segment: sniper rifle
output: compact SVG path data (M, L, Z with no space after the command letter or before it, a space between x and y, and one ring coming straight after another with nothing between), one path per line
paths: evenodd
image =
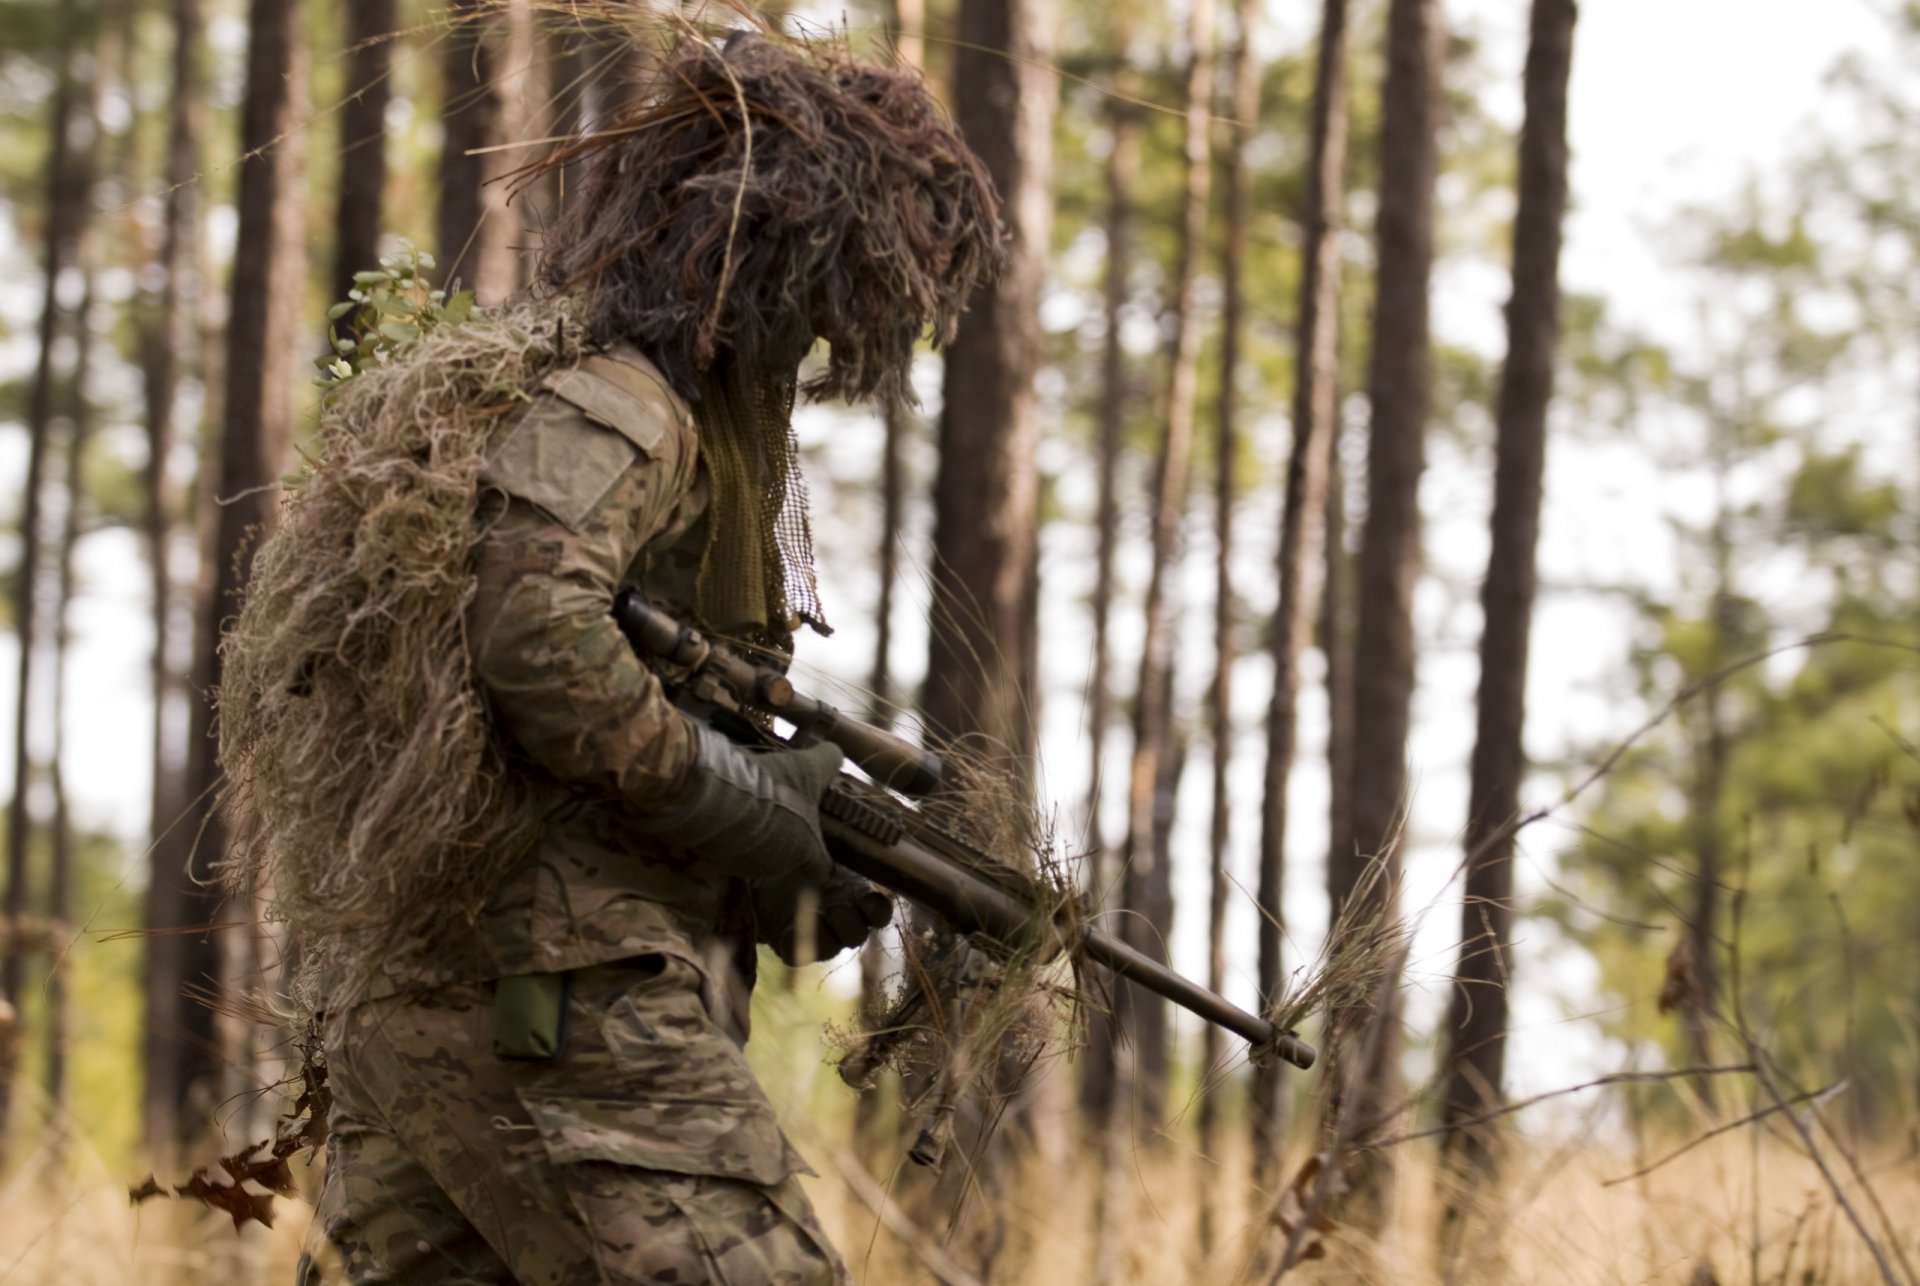
M838 864L938 915L990 958L1037 949L1050 959L1062 954L1090 960L1248 1041L1254 1062L1277 1058L1302 1069L1312 1067L1317 1055L1313 1046L1192 981L1107 932L1030 881L932 824L920 811L878 794L874 786L843 775L821 801L821 829ZM848 717L830 705L799 693L783 673L694 630L629 589L617 597L613 615L635 652L655 666L677 701L719 725L754 715L782 719L797 730L788 745L830 741L875 782L907 797L927 797L940 789L945 771L940 757L895 735Z

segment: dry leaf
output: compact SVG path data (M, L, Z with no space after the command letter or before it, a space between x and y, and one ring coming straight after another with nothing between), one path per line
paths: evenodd
M1327 1155L1323 1153L1310 1157L1291 1181L1274 1210L1271 1220L1290 1241L1305 1222L1310 1230L1301 1240L1298 1257L1303 1260L1322 1259L1327 1253L1323 1238L1338 1227L1337 1222L1323 1212L1315 1214L1309 1224L1306 1219L1320 1173L1327 1164ZM1329 1186L1323 1206L1344 1191L1345 1185L1337 1174Z
M233 1220L236 1232L241 1230L248 1221L254 1221L271 1228L274 1215L274 1198L272 1194L250 1192L238 1183L231 1186L215 1184L209 1180L204 1170L196 1170L185 1184L175 1189L174 1195L180 1198L197 1200L210 1207L228 1213Z
M1705 997L1690 944L1686 936L1681 936L1667 957L1665 978L1657 999L1658 1012L1666 1014L1682 1006L1697 1008L1701 1006Z

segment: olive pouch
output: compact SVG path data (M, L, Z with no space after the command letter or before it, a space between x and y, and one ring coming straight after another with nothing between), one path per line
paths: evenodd
M508 976L497 980L494 1001L494 1048L497 1055L506 1059L549 1060L559 1056L564 1041L567 982L566 973L540 973Z

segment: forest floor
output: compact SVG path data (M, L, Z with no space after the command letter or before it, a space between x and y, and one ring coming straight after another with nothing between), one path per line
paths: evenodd
M1502 1183L1476 1197L1452 1264L1439 1255L1436 1230L1448 1187L1427 1142L1402 1147L1387 1222L1377 1235L1339 1226L1325 1236L1325 1257L1299 1264L1285 1278L1299 1282L1500 1283L1911 1282L1920 1257L1920 1155L1906 1131L1874 1155L1857 1157L1866 1187L1837 1153L1828 1153L1853 1209L1875 1229L1891 1275L1883 1274L1827 1182L1783 1129L1759 1132L1745 1126L1637 1174L1688 1140L1679 1136L1624 1149L1587 1141L1516 1140ZM1274 1281L1274 1234L1256 1246L1248 1230L1268 1223L1276 1203L1245 1182L1244 1155L1210 1162L1175 1149L1133 1151L1120 1184L1108 1186L1119 1233L1103 1257L1092 1229L1100 1171L1089 1150L1048 1157L1044 1138L1027 1149L1014 1184L969 1194L964 1231L951 1241L919 1230L942 1227L942 1212L902 1169L873 1177L843 1149L800 1137L820 1175L809 1184L820 1211L859 1284L990 1281L1008 1286L1067 1286L1094 1281L1101 1260L1112 1282L1223 1283ZM114 1173L80 1143L57 1168L46 1153L24 1158L0 1194L0 1283L17 1286L141 1283L288 1283L311 1211L300 1200L280 1199L273 1226L236 1233L226 1216L184 1203L127 1201L129 1175ZM318 1179L318 1167L295 1166L303 1189ZM1203 1206L1215 1228L1209 1246L1200 1233Z

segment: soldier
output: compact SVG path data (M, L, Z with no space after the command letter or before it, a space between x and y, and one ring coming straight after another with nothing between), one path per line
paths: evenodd
M301 1282L831 1283L846 1275L795 1178L806 1171L741 1055L756 939L790 960L809 937L823 957L859 944L890 912L884 896L833 867L820 837L816 804L841 762L834 747L750 753L673 709L609 616L614 594L632 584L712 631L784 655L801 623L824 632L790 415L802 360L817 338L832 346L808 396L896 396L920 333L947 337L968 293L998 267L1001 242L990 183L915 76L753 36L716 45L691 39L664 61L658 87L618 124L557 158L589 163L588 181L545 244L542 275L550 300L581 310L587 349L543 373L525 410L493 433L479 482L466 636L472 671L513 784L538 817L535 840L507 863L471 933L377 961L371 985L329 995L323 1027L332 1097L327 1173L299 1277Z

